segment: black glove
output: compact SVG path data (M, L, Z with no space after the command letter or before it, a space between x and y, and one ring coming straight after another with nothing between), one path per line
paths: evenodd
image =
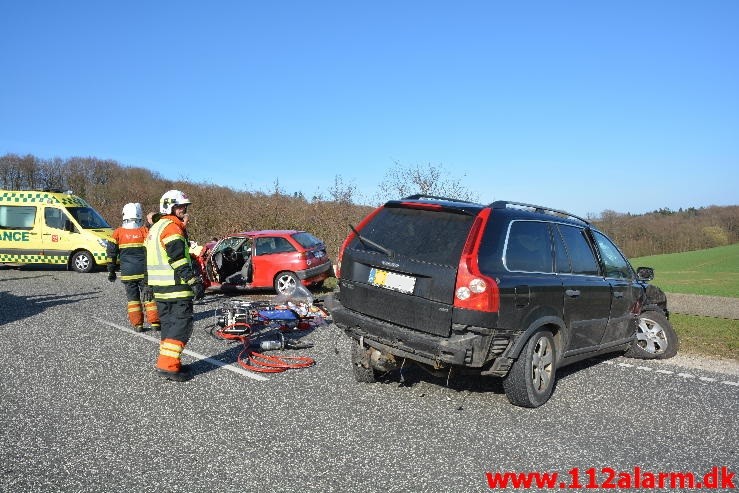
M192 283L191 288L194 294L194 299L197 300L204 298L205 294L205 289L202 283L202 282L197 281L199 282Z
M142 298L144 302L150 302L154 300L154 295L152 286L146 285L142 288Z
M114 282L116 280L117 276L115 270L115 265L108 264L108 279L110 282Z

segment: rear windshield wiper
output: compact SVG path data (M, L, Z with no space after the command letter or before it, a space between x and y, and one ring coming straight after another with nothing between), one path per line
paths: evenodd
M377 243L362 236L350 223L349 226L361 243L367 247L370 247L390 257L394 257L394 252L387 248Z

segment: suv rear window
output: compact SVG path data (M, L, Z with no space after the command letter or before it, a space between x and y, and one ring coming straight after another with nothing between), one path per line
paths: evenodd
M363 237L384 247L399 255L421 261L442 265L457 266L466 240L475 216L444 211L433 211L407 208L385 207L378 212L360 232ZM376 251L370 247L365 246L355 237L350 246L354 249Z
M559 229L567 249L571 263L572 273L580 275L598 275L599 271L597 261L590 245L585 236L585 232L580 228L560 224Z
M552 252L549 229L546 223L535 221L513 221L510 227L505 258L506 267L512 271L552 273Z

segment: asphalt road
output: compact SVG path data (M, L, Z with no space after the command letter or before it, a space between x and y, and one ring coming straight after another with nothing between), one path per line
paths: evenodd
M158 349L156 333L137 334L128 329L123 285L107 282L105 273L81 274L59 270L0 269L0 492L104 491L149 492L171 491L358 492L389 491L489 491L486 471L557 472L565 476L574 468L580 468L581 482L586 470L607 468L617 471L692 472L701 475L718 465L739 472L739 377L726 373L699 371L665 362L647 362L614 357L562 369L551 401L534 411L510 406L497 380L485 379L437 379L407 368L403 385L395 374L387 381L371 385L355 383L350 371L347 340L334 325L322 326L302 336L316 347L291 353L315 357L316 366L263 377L234 369L239 346L210 338L206 330L225 297L212 294L196 306L196 328L184 362L192 364L196 378L183 384L160 379L152 369Z

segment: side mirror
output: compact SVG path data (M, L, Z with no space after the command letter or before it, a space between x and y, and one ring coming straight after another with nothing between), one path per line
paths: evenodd
M650 281L654 279L654 269L650 267L637 267L637 278L641 281Z
M69 220L65 220L64 226L64 230L73 233L77 232L76 231L74 224Z

